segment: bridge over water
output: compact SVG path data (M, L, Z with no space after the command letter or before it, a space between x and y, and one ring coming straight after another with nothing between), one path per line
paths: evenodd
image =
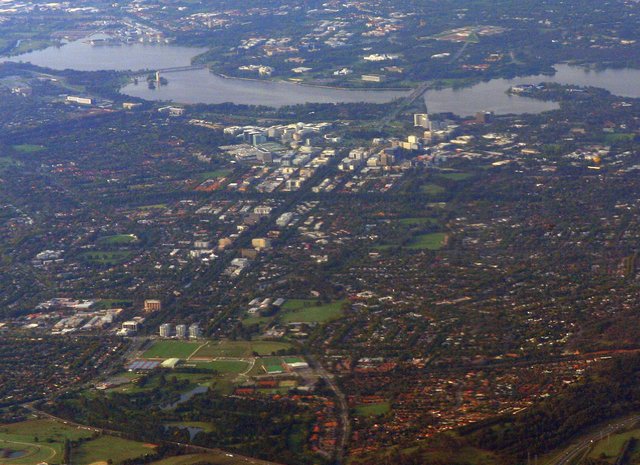
M155 69L143 70L131 72L132 76L139 76L158 73L163 74L196 70L205 69L205 65L192 65L190 66L175 67L167 68Z

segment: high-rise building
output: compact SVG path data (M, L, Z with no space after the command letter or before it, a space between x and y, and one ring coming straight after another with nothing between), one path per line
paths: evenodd
M175 330L176 328L176 337L179 338L183 339L187 337L187 326L184 324L177 324Z
M160 337L162 337L167 338L171 336L172 329L172 325L168 323L165 323L159 326L159 333Z
M197 323L194 323L189 326L189 337L190 339L194 339L202 337L202 331Z
M427 129L429 128L429 115L425 113L421 113L423 114L414 114L414 126L417 127L421 127Z

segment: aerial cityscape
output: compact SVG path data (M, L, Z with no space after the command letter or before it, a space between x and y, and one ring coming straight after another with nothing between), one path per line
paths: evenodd
M306 0L170 0L30 2L0 1L0 465L640 465L640 3L635 0L414 0L328 1Z

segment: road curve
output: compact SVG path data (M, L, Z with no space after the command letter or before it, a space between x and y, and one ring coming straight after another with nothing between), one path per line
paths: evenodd
M580 441L574 445L569 447L560 455L553 460L549 465L568 465L581 454L586 453L590 447L604 436L629 428L640 421L640 415L635 415L630 417L626 417L610 423L599 430L592 433L580 439Z

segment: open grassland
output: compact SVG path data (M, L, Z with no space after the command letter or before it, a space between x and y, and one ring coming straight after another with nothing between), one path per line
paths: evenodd
M236 374L245 372L249 368L250 364L249 362L241 360L216 360L209 362L197 362L196 365L198 368L202 368L214 370L219 373L224 374Z
M175 358L186 359L202 344L197 342L166 340L161 340L153 343L153 344L148 350L144 352L143 357L149 359L162 359Z
M438 224L438 220L433 218L423 217L413 217L409 218L403 218L397 221L404 226L422 226L433 225Z
M201 429L205 432L209 432L214 431L215 427L211 423L200 421L188 421L184 422L169 422L165 423L166 426L171 427L188 428L186 427L193 428L197 428Z
M232 170L226 169L219 169L217 170L204 172L199 175L199 178L203 181L207 179L211 179L222 178L227 176L232 173Z
M308 300L294 299L286 302L282 308L281 320L286 323L294 322L319 323L324 323L341 317L343 315L342 306L344 300L327 303L320 303L314 300Z
M409 244L408 247L409 249L418 250L440 250L446 244L447 234L442 232L434 233L420 235L416 236Z
M261 355L269 355L280 350L286 350L292 347L290 344L281 342L267 341L225 341L211 341L202 347L194 354L193 358L197 358L211 359L220 357L241 358L245 358L252 357L254 353Z
M104 462L117 464L125 460L140 457L153 453L154 448L145 444L111 436L102 436L98 438L87 442L81 443L80 446L72 450L72 463L79 465L89 465L98 462Z
M138 242L138 238L133 234L119 234L117 235L105 236L98 239L98 244L113 245L125 245L133 243Z
M22 162L11 157L2 156L4 157L0 157L0 171L15 167L18 167L22 165Z
M420 187L420 191L423 193L430 195L436 195L444 193L446 190L445 188L437 184L433 183L426 183Z
M464 172L449 172L437 175L441 178L454 181L460 181L465 180L470 178L474 175L473 174Z
M356 415L361 416L376 416L385 414L389 412L391 407L387 401L382 403L372 404L364 404L356 406L355 411Z
M72 451L72 463L79 465L88 465L95 462L102 461L107 462L110 458L115 465L126 459L140 457L154 450L140 443L111 436L100 436L91 440L94 433L91 429L67 425L63 423L51 420L30 420L23 422L4 425L0 425L0 448L25 453L21 456L10 459L4 458L2 463L8 465L34 465L41 462L54 463L61 463L63 458L63 452L65 440L74 441L84 439L80 446Z
M156 462L152 462L151 465L193 465L207 463L218 465L246 465L247 461L245 458L241 459L236 457L230 453L222 453L193 454L177 456L164 459Z
M605 459L611 463L615 463L622 451L623 447L627 441L633 438L640 439L640 428L628 431L611 435L597 442L588 455L589 458L596 459ZM632 451L635 455L636 450Z
M0 448L27 452L21 457L9 460L3 459L7 463L19 465L32 465L42 462L60 462L62 458L65 439L74 440L91 437L91 431L65 425L61 423L48 420L31 420L18 423L0 426Z
M39 152L45 150L45 147L41 145L29 144L20 144L18 145L13 145L12 148L16 151L22 153L34 153Z

